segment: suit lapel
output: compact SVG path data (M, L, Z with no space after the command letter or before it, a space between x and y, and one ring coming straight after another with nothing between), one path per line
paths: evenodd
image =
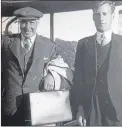
M122 52L122 42L121 44L122 40L120 40L119 36L118 36L114 34L112 36L112 43L110 55L109 65L108 76L108 80L109 84L113 84L111 83L117 81L116 82L116 83L119 82L119 81L121 78L119 80L119 78L122 73L122 54L121 56ZM111 82L111 78L113 81ZM118 80L116 80L117 78Z
M46 50L45 46L45 42L43 41L43 37L42 39L39 35L37 35L35 41L32 54L32 62L27 74L25 78L26 78L25 81L24 85L25 83L26 85L26 79L29 79L33 77L30 77L34 74L32 74L35 70L35 66L38 70L39 68L44 66L44 62L42 61L44 61L44 57L46 52L45 50Z
M37 34L35 41L33 52L33 62L37 59L41 57L42 59L46 51L45 50L45 44L43 40L43 38L42 38L38 35Z
M122 38L119 38L121 37L114 34L112 36L112 45L111 50L109 63L109 67L107 77L108 84L108 88L110 95L112 101L114 106L115 106L115 108L119 109L118 102L117 103L118 97L120 97L122 94L122 90L121 92L122 88ZM120 100L120 104L121 106L121 102Z
M85 54L88 54L86 56L87 58L85 59L89 59L85 61L89 62L90 65L89 66L87 69L89 69L89 71L90 71L94 74L92 75L93 79L96 79L97 71L97 65L96 56L97 58L96 53L96 35L93 35L93 36L86 38L88 39L84 42L86 42L85 46L86 48ZM92 80L91 79L91 83L93 81L94 86L96 86L96 84L95 80Z
M11 38L10 42L11 41L11 43L9 45L10 48L12 52L17 59L19 63L22 73L23 71L22 66L20 60L20 44L21 46L20 38L20 34L19 34L15 37L17 38Z
M89 38L88 39L86 43L86 46L87 50L91 57L95 57L96 53L95 55L95 48L96 38L96 34L94 35Z
M91 69L94 70L95 70L95 74L97 73L96 70L97 71L96 67L97 69L97 63L96 59L97 55L96 50L96 34L94 35L89 38L88 39L86 43L86 48L89 55L87 56L89 56L88 59L90 59L91 63Z

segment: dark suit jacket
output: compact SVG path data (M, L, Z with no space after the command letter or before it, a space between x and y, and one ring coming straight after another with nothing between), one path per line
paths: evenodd
M21 103L22 97L21 95L25 94L29 92L35 92L39 89L39 85L43 77L43 70L46 63L50 60L57 57L57 52L54 44L47 38L37 35L35 41L34 50L33 54L32 63L26 77L24 75L23 68L22 70L22 65L20 59L20 34L16 35L13 35L7 36L3 38L2 53L2 62L3 80L2 82L4 90L3 94L2 103L2 105L4 114L12 116L13 115L16 113L17 109Z
M96 53L95 49L96 35L93 36L87 37L83 39L81 39L78 43L76 54L75 64L75 68L74 83L72 87L71 94L71 100L72 110L74 118L75 119L77 111L79 104L83 106L84 111L86 119L88 117L91 105L91 102L95 84L95 78L97 73L96 66ZM119 90L120 88L121 90L122 80L121 76L122 74L122 36L118 35L112 34L112 39L111 50L110 54L109 67L108 72L106 77L108 82L108 88L109 90L112 89L112 85L113 86ZM103 97L105 102L108 102L107 97ZM103 89L101 90L106 90L107 92L107 89ZM119 95L118 97L120 97L120 92ZM114 92L114 89L113 90ZM121 94L122 96L122 93Z

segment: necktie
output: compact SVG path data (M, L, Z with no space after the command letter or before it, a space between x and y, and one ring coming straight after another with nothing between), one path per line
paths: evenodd
M24 42L25 42L24 47L27 53L30 49L30 39L25 39Z
M104 44L105 39L105 35L103 34L101 34L101 46L105 45Z

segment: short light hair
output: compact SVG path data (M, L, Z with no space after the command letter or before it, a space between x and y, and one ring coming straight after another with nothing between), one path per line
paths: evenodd
M115 9L115 1L94 1L93 4L93 12L101 6L107 3L110 5L112 13L114 13Z

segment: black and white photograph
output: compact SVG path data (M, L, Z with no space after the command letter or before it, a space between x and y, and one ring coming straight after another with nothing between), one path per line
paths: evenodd
M1 0L1 126L122 126L122 1L105 0L95 1L69 1L25 0Z

